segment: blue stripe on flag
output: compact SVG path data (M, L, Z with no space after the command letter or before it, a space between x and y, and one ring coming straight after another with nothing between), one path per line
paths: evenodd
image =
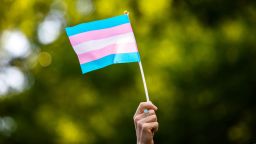
M138 52L134 52L136 53L129 53L115 54L109 55L97 60L86 63L80 65L82 70L83 75L84 74L88 72L102 68L108 66L112 64L121 63L138 62L140 61L140 56Z
M125 13L124 15L122 15L106 19L94 21L92 22L84 23L71 27L69 27L65 28L67 35L70 36L78 34L84 32L92 31L93 30L97 30L101 29L108 28L123 24L128 23L130 22L128 17Z

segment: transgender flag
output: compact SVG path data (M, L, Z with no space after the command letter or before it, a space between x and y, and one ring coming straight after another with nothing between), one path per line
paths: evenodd
M83 74L95 70L105 67L112 64L119 63L139 62L140 58L132 28L127 14L122 15L106 19L85 23L80 24L75 26L66 28L66 32L68 36L72 46L78 57Z

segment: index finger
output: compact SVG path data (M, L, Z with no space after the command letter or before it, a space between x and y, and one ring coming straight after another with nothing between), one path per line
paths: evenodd
M157 109L157 108L153 103L149 102L141 102L138 107L136 111L135 115L140 114L144 112L144 109L152 109L156 111Z

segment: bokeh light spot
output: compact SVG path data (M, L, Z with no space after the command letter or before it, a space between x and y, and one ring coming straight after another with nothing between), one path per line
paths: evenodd
M16 123L13 118L7 116L5 117L0 117L0 134L4 135L5 136L10 136L12 132L13 133L15 131L17 126L16 127Z
M79 140L80 142L82 138L82 134L78 126L74 123L68 119L66 118L61 118L56 129L58 134L60 135L61 141L65 142L66 143L79 143Z
M224 22L224 25L223 23L222 29L227 40L231 42L236 42L240 41L243 36L244 31L243 29L243 25L237 22L227 21L229 22Z
M144 14L146 17L144 18L150 19L154 19L165 16L169 11L168 10L170 3L170 1L166 0L156 0L158 1L152 0L141 0L137 2L139 3L139 9L143 15Z
M63 19L63 15L58 11L52 11L45 19L40 25L39 23L38 32L38 37L39 41L43 44L49 44L53 42L59 37L60 33L62 27L64 22Z
M2 96L8 93L9 92L21 92L25 89L27 85L27 81L26 77L18 68L14 67L4 67L0 72L0 95L2 95Z
M3 74L0 74L0 96L1 96L5 95L8 91L8 87L4 82L4 78Z
M228 135L230 140L233 141L240 141L242 143L246 143L244 142L248 141L250 134L248 128L244 122L242 122L230 128Z
M91 0L77 0L77 2L76 6L79 13L83 15L87 15L91 13L94 9L93 5Z
M28 40L25 35L21 32L17 30L12 31L6 30L8 31L4 31L4 32L1 39L1 43L3 44L3 48L7 51L10 56L15 57L26 57L31 52L30 48L30 44Z
M41 52L38 57L38 61L41 66L45 67L49 66L52 62L52 58L50 54L47 52Z

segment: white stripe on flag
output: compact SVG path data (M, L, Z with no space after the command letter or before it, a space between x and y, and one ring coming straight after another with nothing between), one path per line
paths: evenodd
M136 43L133 32L129 32L129 33L119 35L106 38L97 40L93 40L82 43L78 45L74 46L74 49L77 54L82 54L91 51L97 50L105 47L112 44L121 44L132 43Z

